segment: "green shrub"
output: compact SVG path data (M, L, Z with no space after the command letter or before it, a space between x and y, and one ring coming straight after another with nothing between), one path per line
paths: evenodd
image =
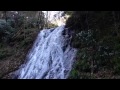
M11 51L10 51L7 49L2 49L1 47L0 54L0 60L1 60L12 55Z
M7 22L12 28L15 28L15 20L13 19L8 19Z
M114 71L114 74L120 74L120 59L116 58L112 59L115 61L113 61L114 67L113 66Z
M32 38L25 38L21 43L21 47L22 47L25 46L23 47L27 46L32 43L33 39L32 41Z
M15 31L16 30L9 25L9 24L4 21L0 21L0 41L9 42L9 41L14 33Z
M74 69L71 71L69 78L68 76L68 79L79 79L80 78L79 71L78 71Z

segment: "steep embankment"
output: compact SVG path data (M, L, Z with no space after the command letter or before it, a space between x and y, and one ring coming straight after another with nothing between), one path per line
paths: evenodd
M119 76L120 74L120 35L119 28L120 20L119 18L120 14L119 12L105 11L76 11L78 12L74 12L72 16L67 20L66 24L66 28L70 29L67 31L72 32L72 41L71 46L72 46L78 49L77 57L76 62L74 65L73 70L72 70L69 78L73 79L78 78L76 79L97 78L120 78Z
M37 28L35 29L27 29L19 30L19 32L17 32L10 43L9 44L1 43L0 44L0 78L5 78L7 79L12 78L7 75L11 72L12 72L18 69L18 68L24 61L27 54L29 50L32 46L34 41L36 38L38 34L39 30Z

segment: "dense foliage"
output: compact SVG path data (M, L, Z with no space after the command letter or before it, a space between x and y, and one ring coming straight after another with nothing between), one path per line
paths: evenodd
M74 31L72 41L72 46L78 49L77 58L75 63L74 68L71 72L70 78L119 78L117 77L120 73L120 38L119 34L120 34L119 28L120 20L120 12L116 11L77 11L73 13L73 14L68 20L66 23L66 27L71 31L71 30Z
M78 52L77 53L76 60L74 64L69 78L73 79L77 79L98 78L120 78L120 29L120 11L66 11L62 14L72 15L71 16L67 21L66 24L66 28L68 28L70 34L72 35L71 44L72 47L77 48ZM28 51L31 47L40 29L46 28L57 27L53 24L46 24L46 20L44 17L43 13L40 11L17 11L19 12L13 11L0 11L0 78L1 78L10 72L11 72L18 68L19 65L24 62L25 57Z
M32 46L34 41L36 38L40 30L41 30L46 27L45 19L43 13L40 11L0 11L0 78L12 78L7 75L11 72L15 71L24 61L27 53ZM55 27L55 25L51 24L49 24L49 28L51 27Z

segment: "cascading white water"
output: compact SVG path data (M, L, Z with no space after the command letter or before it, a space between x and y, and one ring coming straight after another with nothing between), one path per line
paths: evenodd
M65 25L66 20L68 19L69 15L63 15L64 13L64 11L41 11L44 13L44 17L48 19L48 21L52 23L53 24L54 24L58 26Z
M69 44L69 38L67 38L67 35L62 35L63 29L64 31L64 26L60 26L60 27L49 29L45 29L43 30L39 33L37 38L33 46L33 47L29 53L27 57L27 60L25 64L20 67L20 68L16 73L18 79L65 79L67 78L72 67L72 66L76 52L76 49L71 48Z

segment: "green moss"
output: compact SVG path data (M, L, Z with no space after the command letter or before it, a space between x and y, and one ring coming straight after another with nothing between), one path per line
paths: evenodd
M79 79L80 75L79 77L79 71L73 69L70 74L70 75L68 79Z

